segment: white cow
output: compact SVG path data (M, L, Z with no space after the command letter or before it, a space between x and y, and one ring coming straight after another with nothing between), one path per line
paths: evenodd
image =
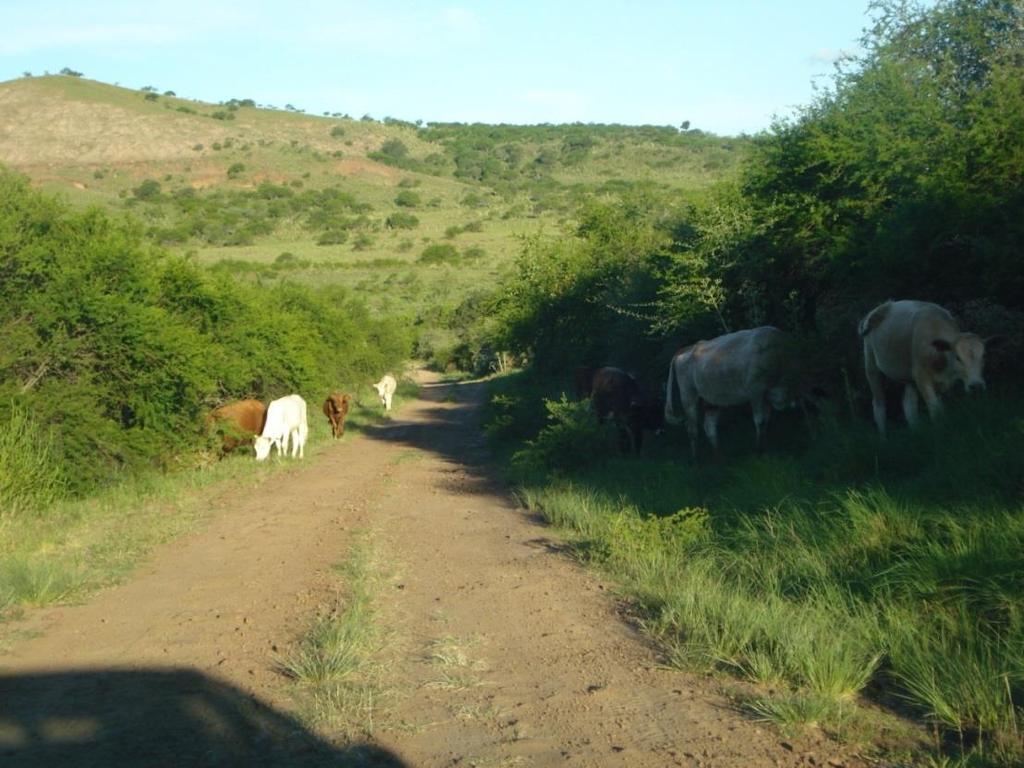
M885 302L871 311L859 324L858 330L863 342L865 371L872 394L874 420L881 434L886 433L886 412L883 376L904 384L903 409L908 424L913 428L918 422L918 394L925 399L931 418L935 418L941 411L939 395L960 380L968 392L985 388L983 370L986 341L975 333L961 332L957 323L946 309L934 303L910 300Z
M701 341L676 353L671 362L666 387L665 420L670 423L680 423L673 410L673 388L677 385L690 438L692 454L696 458L700 404L704 405L703 427L717 455L719 450L717 426L721 408L751 403L755 427L757 448L761 447L764 428L773 407L780 410L797 404L799 371L796 364L793 340L789 335L771 325L722 335L709 341Z
M304 458L304 447L308 433L307 408L305 400L296 393L273 401L268 405L265 423L261 435L255 439L256 460L262 461L267 458L273 445L277 446L279 456L287 453L290 438L292 442L292 457Z
M394 377L389 374L385 374L380 381L372 385L375 389L380 397L386 412L391 410L392 399L397 387L397 383Z

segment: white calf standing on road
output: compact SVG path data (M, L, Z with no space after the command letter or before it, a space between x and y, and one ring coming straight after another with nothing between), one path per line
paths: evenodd
M292 457L304 458L304 445L308 436L307 405L303 398L296 393L273 401L268 406L265 424L261 434L255 441L256 461L262 461L267 458L273 445L277 446L279 456L287 453L290 438L292 442Z
M394 377L389 374L385 374L381 380L373 385L381 399L386 411L391 411L392 399L397 387L397 383Z

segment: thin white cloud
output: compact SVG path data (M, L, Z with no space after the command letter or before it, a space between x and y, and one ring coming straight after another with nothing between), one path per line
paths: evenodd
M821 48L806 57L809 64L816 65L830 65L855 56L855 51L848 49Z
M141 48L179 43L202 38L210 34L238 28L248 18L243 5L235 0L225 0L212 7L207 0L149 0L145 5L133 4L129 6L107 0L94 0L89 3L58 3L38 10L28 4L2 9L10 13L0 17L0 26L5 32L0 38L0 55L17 55L69 47L108 46L124 49Z
M125 24L100 24L22 29L18 35L0 38L0 54L13 55L68 46L95 45L99 44L122 46L126 45L141 46L158 45L181 41L189 37L188 28L161 24L129 23Z

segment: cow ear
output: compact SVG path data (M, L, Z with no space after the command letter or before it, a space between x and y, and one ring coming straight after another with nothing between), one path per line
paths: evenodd
M1004 334L994 334L996 335L990 336L983 340L986 349L993 348L1006 344L1010 339Z
M932 341L933 347L937 350L941 352L948 352L953 348L950 342L944 339L936 339Z

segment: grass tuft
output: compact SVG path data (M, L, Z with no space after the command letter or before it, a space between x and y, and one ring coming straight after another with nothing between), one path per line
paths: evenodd
M369 735L375 731L386 694L376 658L383 645L383 637L378 623L374 600L378 590L379 574L374 553L365 536L351 547L347 561L336 569L343 579L335 604L317 620L293 653L281 661L280 668L299 685L297 693L306 717L314 723L331 725L340 729L346 736Z

